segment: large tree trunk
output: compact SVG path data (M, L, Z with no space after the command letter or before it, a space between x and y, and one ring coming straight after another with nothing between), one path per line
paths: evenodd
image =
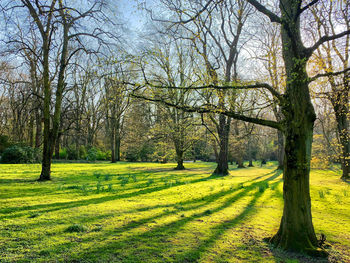
M229 174L228 167L228 146L229 138L230 124L231 120L230 118L225 116L226 115L220 115L219 118L219 124L218 135L220 143L219 148L219 152L217 158L217 166L213 174L220 175L224 176Z
M278 147L277 151L278 167L277 169L282 170L283 170L284 164L284 136L282 132L281 131L277 131L278 141L277 140Z
M296 251L300 251L313 252L318 245L312 222L310 193L309 186L309 179L311 152L313 129L313 121L304 118L305 114L302 110L293 114L300 120L287 128L286 135L284 173L283 177L284 179L283 191L284 205L283 214L280 227L278 233L273 237L272 242L281 248Z
M285 24L281 28L283 51L283 55L287 76L286 81L287 85L285 95L284 95L288 102L283 105L283 113L285 117L285 124L283 128L285 139L284 181L283 188L284 207L280 227L276 235L272 238L272 242L278 247L288 250L303 252L314 255L320 253L316 249L318 244L312 221L310 192L309 185L309 178L313 129L314 122L316 117L309 93L308 84L308 77L306 71L306 64L310 55L306 53L300 37L300 17L295 17L300 8L295 4L294 0L280 0L280 7Z

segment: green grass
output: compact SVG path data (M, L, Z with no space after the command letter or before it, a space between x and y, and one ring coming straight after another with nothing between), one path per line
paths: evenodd
M97 163L93 164L81 163L55 163L52 168L52 182L36 182L40 169L40 165L0 165L0 262L203 262L322 262L315 259L274 249L264 242L263 238L272 236L278 229L283 207L282 186L282 175L272 163L259 167L236 169L232 166L229 177L210 176L216 164L214 163L186 163L187 171L173 171L174 164L134 163ZM330 245L330 262L350 262L350 185L339 180L339 172L328 170L313 170L311 176L311 189L314 224L317 235L325 234Z

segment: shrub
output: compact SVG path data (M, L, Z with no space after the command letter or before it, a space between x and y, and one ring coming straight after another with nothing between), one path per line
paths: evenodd
M42 153L40 149L39 148L35 148L29 147L25 146L27 147L22 147L23 149L26 153L26 163L37 163L42 161Z
M67 153L67 149L65 148L61 149L60 150L59 155L60 159L67 159L68 154Z
M10 146L10 142L7 140L9 139L8 136L2 135L0 135L0 155L3 151L4 153L4 150Z
M107 160L107 153L102 151L98 149L97 150L97 157L96 155L97 160Z
M23 147L16 145L15 145L6 149L3 154L2 157L1 161L4 163L10 163L14 164L19 163L33 163L40 162L41 160L41 154L40 150L25 146Z
M134 162L138 160L138 149L136 148L131 147L127 149L125 153L125 158L127 161Z
M96 161L97 159L97 152L98 152L96 148L93 147L88 150L86 159L89 161Z
M22 147L17 146L14 146L7 148L4 152L2 156L2 163L25 163L26 161L26 153Z

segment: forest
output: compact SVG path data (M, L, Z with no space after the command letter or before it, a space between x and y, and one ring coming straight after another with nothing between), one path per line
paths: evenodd
M350 10L349 0L97 0L1 0L0 8L0 262L350 262Z

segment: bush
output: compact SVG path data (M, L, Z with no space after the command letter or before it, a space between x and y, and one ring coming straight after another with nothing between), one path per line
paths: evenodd
M40 150L25 146L23 147L15 145L6 149L3 154L1 159L2 163L10 163L14 164L23 163L33 163L40 162L41 160L41 152Z
M65 148L61 149L60 150L59 155L60 159L67 159L68 154L67 153L67 149Z
M0 135L0 155L3 151L4 153L4 150L10 146L10 143L8 139L9 139L8 136L2 135Z
M137 161L139 156L138 155L138 149L133 147L128 148L125 152L125 159L130 162L134 162Z
M107 153L102 151L98 149L97 150L97 157L96 155L97 160L107 160Z
M93 147L88 150L86 159L89 161L96 161L97 159L97 149Z
M38 148L26 147L22 147L26 153L27 159L27 163L37 163L42 161L42 151Z
M88 151L86 159L89 161L104 160L109 160L111 157L111 152L109 151L105 152L99 149L93 147Z

